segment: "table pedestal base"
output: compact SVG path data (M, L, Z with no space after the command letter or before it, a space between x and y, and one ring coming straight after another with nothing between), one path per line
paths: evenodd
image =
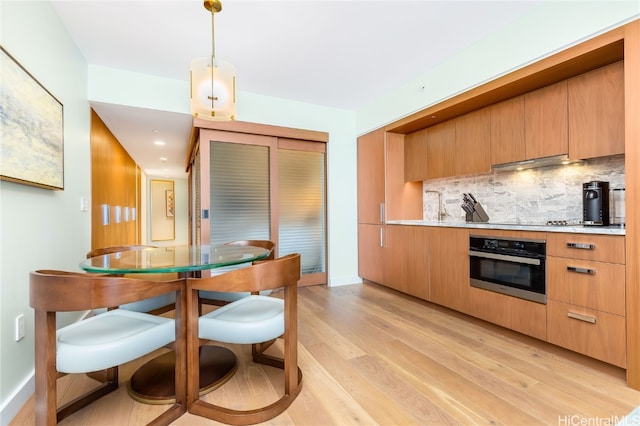
M151 360L136 371L132 376L128 386L128 390L131 397L140 402L150 404L171 404L175 402L175 351L170 351ZM200 395L204 395L222 385L233 376L237 367L237 360L235 354L229 349L223 347L206 345L200 347L199 363L200 377Z

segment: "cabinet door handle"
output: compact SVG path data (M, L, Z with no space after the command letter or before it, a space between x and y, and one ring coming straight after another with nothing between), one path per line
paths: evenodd
M595 275L597 270L593 269L576 267L571 266L567 266L567 270L571 272L586 274L591 275Z
M595 324L597 320L597 318L590 316L585 315L572 312L568 312L567 316L570 318L586 322L593 324Z
M380 230L380 247L384 247L384 228L381 227Z
M385 204L384 202L379 204L379 217L380 223L384 223L385 208Z
M582 243L574 243L568 242L567 245L568 248L581 249L589 250L593 250L596 248L596 244Z

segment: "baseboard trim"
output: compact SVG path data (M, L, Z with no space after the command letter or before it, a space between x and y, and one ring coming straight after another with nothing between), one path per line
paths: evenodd
M345 285L360 284L362 283L362 279L358 276L354 276L350 277L330 278L328 285L330 287L344 286Z
M0 425L5 426L9 424L22 408L30 397L35 393L35 373L34 369L28 377L24 380L2 404L0 407Z

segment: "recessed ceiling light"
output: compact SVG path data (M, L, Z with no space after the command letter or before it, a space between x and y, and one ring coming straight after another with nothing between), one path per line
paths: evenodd
M165 144L165 142L161 140L157 140L153 142L155 145L160 146L164 146Z
M160 157L160 161L162 162L166 162L167 160L167 158L165 157Z

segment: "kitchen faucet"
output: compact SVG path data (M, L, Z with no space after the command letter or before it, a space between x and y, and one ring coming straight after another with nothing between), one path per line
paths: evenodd
M442 201L442 194L440 191L432 190L425 190L425 193L433 193L438 195L438 221L442 221L447 214Z

